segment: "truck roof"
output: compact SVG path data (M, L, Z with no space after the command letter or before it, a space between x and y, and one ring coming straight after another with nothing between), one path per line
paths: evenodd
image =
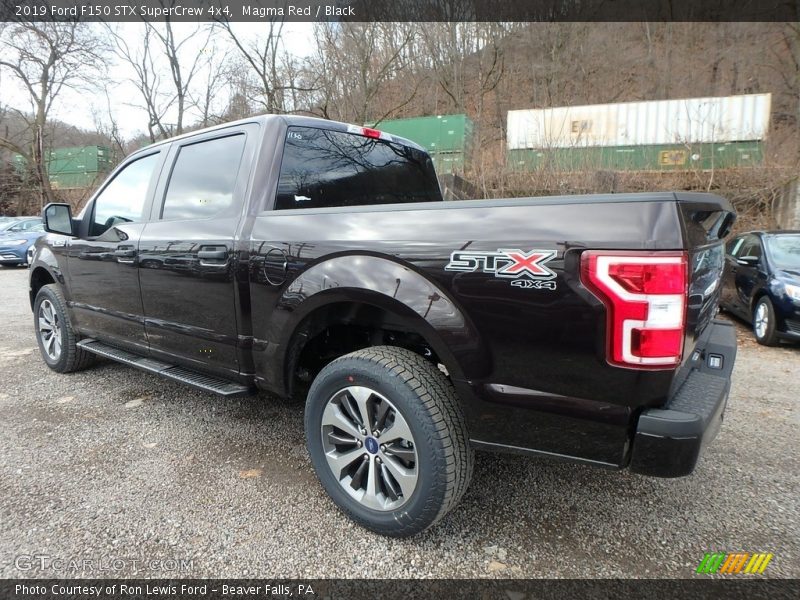
M309 116L297 115L283 115L265 114L232 121L209 127L196 130L155 142L145 147L130 153L130 156L137 153L179 140L185 139L201 133L205 133L251 123L266 123L274 120L281 119L289 126L300 126L322 128L351 133L358 133L352 129L362 127L342 122ZM390 140L419 150L427 153L423 147L409 139L386 133Z

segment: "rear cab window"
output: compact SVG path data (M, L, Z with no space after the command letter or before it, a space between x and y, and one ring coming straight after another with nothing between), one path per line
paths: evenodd
M431 159L423 150L385 139L374 138L351 133L311 127L291 126L287 130L275 205L276 210L319 208L443 201Z

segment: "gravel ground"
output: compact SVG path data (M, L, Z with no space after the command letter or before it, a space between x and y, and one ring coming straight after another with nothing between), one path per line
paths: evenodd
M435 528L410 540L385 539L357 527L340 514L315 480L304 446L301 409L270 398L222 399L108 361L80 374L59 375L47 370L36 349L27 297L27 271L0 268L0 424L0 577L84 576L283 577L691 577L705 551L771 551L775 556L765 575L800 578L800 473L797 399L800 347L762 348L740 324L740 346L732 395L721 432L691 477L668 481L531 458L479 454L472 484L461 505ZM66 561L59 568L39 567L55 559ZM29 555L46 555L27 567ZM68 561L93 560L92 566Z

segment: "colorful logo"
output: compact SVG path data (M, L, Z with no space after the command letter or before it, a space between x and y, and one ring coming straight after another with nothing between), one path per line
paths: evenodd
M752 553L745 552L733 553L717 552L715 553L706 553L696 570L697 573L712 574L716 573L725 574L762 574L773 557L772 553Z
M535 250L525 251L518 249L499 249L495 251L473 251L465 250L452 252L450 262L445 266L445 270L449 271L490 273L499 278L512 279L511 285L524 288L549 289L554 290L556 286L554 279L558 276L546 264L556 256L556 252L548 250Z

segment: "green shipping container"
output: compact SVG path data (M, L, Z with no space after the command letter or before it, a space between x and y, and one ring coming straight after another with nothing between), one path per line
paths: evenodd
M52 186L57 189L80 188L91 187L102 181L112 168L112 158L110 149L104 146L85 146L83 147L75 147L61 148L50 151L47 155L49 176ZM17 154L13 158L14 163L18 170L23 171L27 163L22 156Z
M51 174L60 173L99 172L111 170L111 152L109 148L102 146L85 146L81 147L58 148L49 152L48 161L48 167Z
M437 174L443 174L447 173L451 174L456 173L463 173L465 169L465 157L463 153L459 152L450 152L446 153L434 153L430 155Z
M470 160L472 147L474 130L473 123L465 114L455 114L401 119L384 121L376 125L379 130L411 140L423 147L431 156L437 171L441 173L463 172Z
M560 172L595 170L672 171L708 170L761 165L763 161L763 144L759 141L746 141L711 144L621 146L611 147L601 146L589 147L509 150L507 166L512 170L522 171L542 169L550 169Z

